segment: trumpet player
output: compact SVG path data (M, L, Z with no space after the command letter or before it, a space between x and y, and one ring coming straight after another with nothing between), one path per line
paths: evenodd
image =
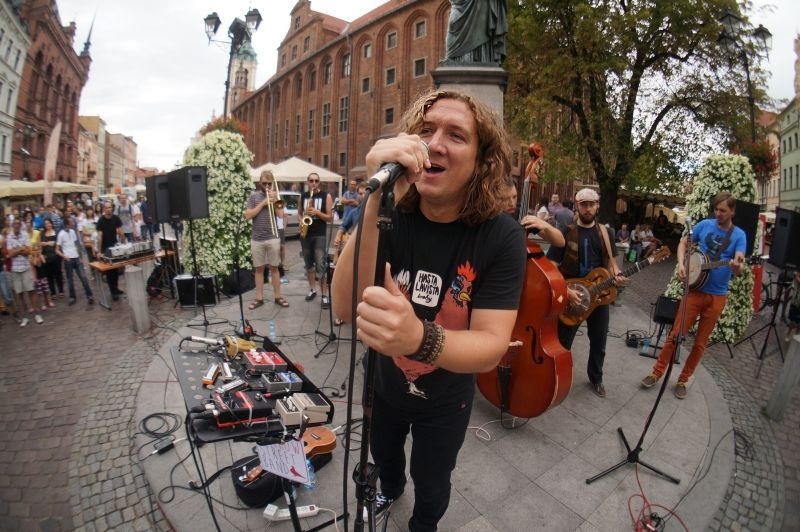
M298 207L298 217L303 225L307 225L304 238L300 238L309 289L305 301L312 301L317 294L315 279L319 284L322 308L327 309L330 304L330 298L326 291L326 272L327 262L326 237L327 223L332 220L332 198L329 194L320 190L320 178L318 174L311 172L307 178L307 189L302 193L300 203Z
M245 217L253 222L251 242L251 253L255 274L255 282L256 298L248 307L251 311L264 305L264 273L265 265L269 267L271 283L273 287L275 304L282 307L288 307L289 303L281 295L281 287L278 266L280 262L280 241L276 216L283 216L283 205L275 186L275 180L271 171L267 170L261 174L255 191L249 196L246 204Z

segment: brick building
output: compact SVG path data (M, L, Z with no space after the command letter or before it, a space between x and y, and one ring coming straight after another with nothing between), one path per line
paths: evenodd
M444 54L450 4L449 0L391 0L351 22L313 11L309 0L300 0L290 12L290 27L278 50L277 72L262 86L242 99L232 112L235 117L247 123L249 130L245 140L254 155L253 167L294 156L351 178L365 178L364 158L371 145L379 138L396 134L400 116L417 96L433 87L431 71L437 67Z
M16 129L23 131L31 131L32 135L15 137L12 152L12 175L22 177L24 172L33 180L43 177L45 156L50 133L57 122L61 120L62 126L58 147L58 156L54 179L77 182L77 172L79 128L78 115L81 93L87 81L91 62L89 51L90 43L88 38L80 55L74 51L75 25L62 26L55 0L29 0L18 5L20 17L28 27L31 42L25 59L16 114ZM27 143L26 151L22 151L23 141Z

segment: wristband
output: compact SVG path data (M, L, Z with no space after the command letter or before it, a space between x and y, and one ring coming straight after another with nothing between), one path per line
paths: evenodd
M422 342L419 349L414 353L408 356L410 359L428 364L433 364L439 357L443 351L445 336L445 329L440 325L424 319L423 323L424 329Z

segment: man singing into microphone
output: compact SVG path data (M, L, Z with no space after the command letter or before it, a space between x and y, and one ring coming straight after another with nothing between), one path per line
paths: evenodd
M407 134L377 141L365 158L370 175L385 163L398 163L407 170L393 185L398 209L392 213L393 228L387 235L385 286L370 286L375 278L378 232L376 221L381 191L371 194L365 205L358 270L359 287L352 286L357 236L350 237L340 257L333 277L333 302L336 315L348 322L356 318L359 339L378 352L370 441L372 454L379 471L380 487L376 503L379 514L404 492L406 481L404 444L410 430L412 437L410 468L415 490L414 509L408 524L410 531L435 530L449 504L451 474L464 439L473 400L474 373L492 370L506 351L517 313L525 265L524 235L521 226L510 217L501 214L505 176L510 173L510 150L503 128L497 123L494 113L472 96L452 91L438 91L422 96L406 113L400 126ZM351 309L351 293L355 287L360 303Z
M326 282L327 252L326 245L327 235L326 231L328 222L332 221L332 198L329 194L320 190L320 176L316 173L310 173L307 178L308 189L302 193L300 203L298 207L298 218L302 221L304 217L310 217L312 222L304 238L300 238L309 289L305 301L310 301L317 296L315 278L319 282L322 309L327 309L330 303L326 290Z
M678 277L683 281L689 273L685 267L685 255L692 252L689 248L689 235L692 243L698 244L700 251L708 255L711 261L730 260L730 265L710 270L708 278L703 285L684 294L670 334L650 374L640 382L644 388L652 388L665 372L676 347L676 338L683 324L682 335L686 334L699 316L699 323L692 348L678 379L674 392L678 399L685 399L690 380L705 351L708 340L726 304L728 291L728 284L732 274L740 274L743 265L746 246L746 235L742 229L733 225L732 221L735 211L736 199L728 192L720 192L710 201L715 217L703 220L696 225L691 234L682 238L677 249Z

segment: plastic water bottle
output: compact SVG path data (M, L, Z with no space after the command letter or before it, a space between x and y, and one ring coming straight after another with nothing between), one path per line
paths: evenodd
M641 355L648 355L648 351L650 346L650 339L649 337L645 337L642 341L640 352Z
M278 337L276 331L274 320L269 320L268 324L269 332L269 339L276 345L280 345L281 341Z
M316 487L316 476L314 468L309 458L306 459L308 469L309 477L309 483L302 486L307 491L313 491Z

